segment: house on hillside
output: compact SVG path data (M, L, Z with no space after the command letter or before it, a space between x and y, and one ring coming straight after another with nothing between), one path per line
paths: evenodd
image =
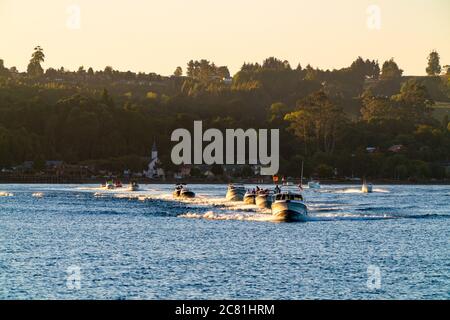
M400 144L398 145L394 145L389 148L388 149L389 152L398 153L399 153L405 150L405 146Z

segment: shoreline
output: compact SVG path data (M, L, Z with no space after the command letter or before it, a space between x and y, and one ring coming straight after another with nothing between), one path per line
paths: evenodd
M172 185L180 183L190 184L194 185L199 184L209 184L213 185L217 184L240 183L244 184L265 185L270 184L277 185L271 179L267 179L250 178L246 179L242 178L200 179L191 178L187 179L155 179L139 178L135 179L125 178L91 178L69 177L43 176L30 177L30 176L18 176L14 177L0 177L0 184L98 184L100 185L109 179L120 180L124 185L129 183L134 180L140 184L155 184ZM419 180L415 181L403 180L377 179L366 179L375 185L450 185L450 180ZM362 184L362 180L358 181L350 181L342 179L318 179L322 185L358 185ZM300 178L288 179L288 181L294 185L297 185ZM303 183L306 184L308 180L304 179ZM282 185L280 182L278 185Z

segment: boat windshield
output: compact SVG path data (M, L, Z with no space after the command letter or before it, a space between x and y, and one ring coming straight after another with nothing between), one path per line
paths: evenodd
M302 195L298 194L277 194L276 196L276 200L290 200L303 201L303 199Z

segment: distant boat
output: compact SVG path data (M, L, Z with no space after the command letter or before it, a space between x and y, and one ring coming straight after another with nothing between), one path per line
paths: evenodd
M367 183L365 180L362 186L362 192L365 193L372 193L373 191L373 187L372 183Z
M122 188L123 186L120 180L117 180L115 183L115 188Z
M263 209L265 208L270 209L272 204L272 201L273 193L271 193L267 190L263 190L265 191L261 191L256 195L255 199L255 203L259 208Z
M308 187L311 189L320 189L321 187L320 182L312 180L308 182Z
M243 199L244 203L247 204L255 204L256 193L255 192L247 191L244 196Z
M239 184L229 184L228 187L227 191L226 198L228 201L242 201L246 191L244 186Z
M180 197L185 198L193 198L195 197L195 193L186 187L183 187L180 194Z
M279 194L274 195L274 199L271 206L272 210L272 215L279 221L306 221L308 216L308 212L307 207L304 203L303 196L299 193L288 192L278 193Z
M131 182L128 189L130 191L136 192L134 191L139 191L140 188L138 183L136 182Z
M101 188L102 186L102 188L110 190L115 189L115 186L113 182L112 181L108 181L104 184L102 184Z
M188 188L187 187L185 184L179 184L177 185L176 186L174 192L173 190L173 195L174 197L183 198L193 198L195 197L195 193Z

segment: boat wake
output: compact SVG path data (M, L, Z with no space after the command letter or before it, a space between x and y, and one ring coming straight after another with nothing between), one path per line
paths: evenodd
M269 214L257 213L249 214L251 213L220 213L209 211L205 213L194 213L190 212L182 214L177 217L196 219L217 220L227 220L248 221L259 221L266 222L275 221L275 217Z
M349 188L345 189L329 190L326 190L330 193L343 194L355 194L355 193L359 194L363 194L361 188ZM390 191L386 189L378 188L374 188L372 193L389 193Z
M152 203L159 208L158 212L177 217L195 219L215 220L222 221L226 220L272 222L278 222L269 209L262 209L252 204L246 204L241 201L229 201L223 196L204 194L199 194L194 198L175 198L165 190L148 190L134 192L123 190L104 190L94 193L94 197L103 198L108 197L112 199L123 200L135 200ZM416 215L409 213L402 213L401 211L409 208L403 207L384 206L378 207L370 203L351 204L344 200L324 198L315 198L309 205L309 215L306 219L307 222L383 220L392 219L412 218L416 219L441 217L441 215ZM362 193L360 189L352 188L337 190L332 193ZM384 189L375 189L375 192L385 193L390 191ZM450 215L444 215L448 219Z
M44 195L44 193L40 192L36 192L32 194L32 197L38 198L42 198Z
M178 217L195 219L218 220L256 221L263 222L278 222L276 217L266 213L220 213L212 211L208 211L205 213L201 213L189 212L185 214L178 215ZM305 222L316 222L339 221L350 221L373 220L381 220L401 218L386 214L384 215L361 215L349 213L331 214L317 214L311 213L305 220Z

